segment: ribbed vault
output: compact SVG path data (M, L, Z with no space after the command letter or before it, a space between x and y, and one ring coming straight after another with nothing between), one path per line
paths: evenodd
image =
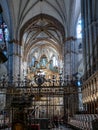
M20 41L22 42L20 42L24 49L24 55L23 53L24 58L22 58L26 60L27 56L30 51L36 47L41 46L39 45L43 44L47 47L45 48L49 48L49 46L53 48L61 55L62 55L62 49L64 41L65 35L64 28L62 24L56 19L51 16L44 14L40 14L36 16L28 21L23 27L20 32Z
M65 42L69 40L73 40L73 36L74 38L76 34L76 25L77 21L80 11L80 0L32 0L0 0L0 2L3 12L3 16L4 20L8 27L10 36L10 40L9 43L11 43L15 44L15 51L16 55L20 52L18 46L19 44L21 48L22 60L23 62L28 60L28 56L32 53L31 52L36 50L37 47L42 48L43 45L46 50L49 48L53 48L53 50L49 49L50 53L52 53L54 49L55 55L58 54L61 60L63 56L63 62L65 62L64 59L67 51L65 50L64 49L64 45L66 49L67 47L67 43Z

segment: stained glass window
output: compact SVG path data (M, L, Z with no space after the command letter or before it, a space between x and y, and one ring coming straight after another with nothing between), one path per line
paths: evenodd
M1 27L0 29L0 42L4 41L3 40L3 33Z
M46 56L42 56L41 61L40 59L40 64L42 67L46 67L47 61L47 60Z
M9 32L7 26L4 21L1 13L0 15L0 42L4 41L8 41L9 39Z
M33 57L31 62L31 66L34 66L36 59L37 58Z
M76 28L77 34L77 38L82 38L82 30L81 23L81 19L79 19L77 25L77 30Z
M5 41L8 41L9 39L9 32L6 24L4 28L5 37Z
M58 66L58 64L57 60L55 56L53 56L53 66Z
M4 41L3 40L3 36L2 23L2 15L0 13L0 42Z
M7 56L7 44L6 44L9 39L9 34L7 26L4 21L3 18L2 11L3 11L0 5L0 53L1 57L0 58L0 62L2 62L2 63L7 61L8 57Z

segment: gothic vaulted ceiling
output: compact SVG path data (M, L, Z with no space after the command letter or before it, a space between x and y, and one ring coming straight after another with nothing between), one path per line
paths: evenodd
M8 25L9 31L11 35L10 38L15 42L21 45L23 45L23 47L25 54L24 54L26 57L30 50L34 49L34 48L39 46L41 43L41 42L45 44L46 48L47 48L50 46L54 48L59 54L63 52L62 51L63 43L65 42L66 38L74 35L75 33L75 28L76 22L80 12L80 0L0 0L0 3L3 9L3 13L4 19L7 25Z

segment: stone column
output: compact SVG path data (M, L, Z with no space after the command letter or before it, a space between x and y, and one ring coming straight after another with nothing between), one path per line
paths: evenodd
M64 49L65 49L64 54L64 74L65 82L67 82L67 77L69 81L70 76L69 78L71 72L70 71L70 61L71 63L70 54L71 54L70 49L70 42L68 41L66 41Z
M81 3L81 11L82 25L82 35L83 49L83 55L84 69L84 74L83 79L86 80L86 75L87 65L86 61L87 63L87 60L86 57L87 59L86 54L86 37L85 26L86 28L85 18L86 12L85 14L86 9L84 8L86 8L85 4L85 0L82 0Z
M17 75L20 75L21 73L21 46L18 44L20 43L14 40L13 39L10 43L9 41L9 45L8 49L9 47L8 51L9 50L8 54L9 58L8 63L8 68L9 80L12 84L13 80L17 80Z
M97 102L97 115L98 113L98 73L97 71L96 78L96 90Z

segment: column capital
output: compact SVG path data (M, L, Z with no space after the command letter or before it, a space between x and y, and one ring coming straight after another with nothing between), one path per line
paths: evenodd
M17 39L13 39L9 41L10 44L15 43L16 44L20 44L20 43Z
M65 38L65 42L72 41L78 40L77 39L77 38L73 36L72 36Z

